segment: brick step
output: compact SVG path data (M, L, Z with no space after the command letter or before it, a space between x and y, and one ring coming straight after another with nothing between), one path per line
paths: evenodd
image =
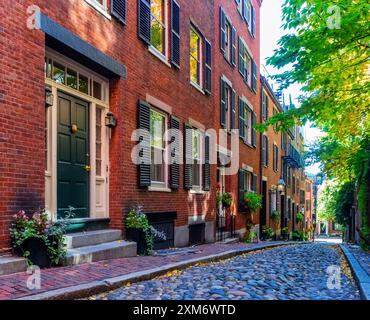
M220 243L225 244L232 244L240 242L240 239L238 238L226 238L225 240L221 241L220 242Z
M74 233L66 235L66 243L67 249L69 249L90 246L120 240L122 235L121 230L107 229L103 229L105 230L101 230L82 232Z
M26 259L20 257L8 256L0 256L0 276L5 275L21 272L23 272L27 270L27 264Z
M120 258L127 257L132 257L137 255L137 245L135 242L131 242L120 240L118 241L110 242L89 246L68 249L67 254L64 265L75 265L80 264Z

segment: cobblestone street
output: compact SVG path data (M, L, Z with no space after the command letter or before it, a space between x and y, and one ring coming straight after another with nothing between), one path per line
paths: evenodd
M360 299L359 291L352 277L343 255L337 245L323 244L318 243L281 247L250 253L220 262L194 266L185 270L172 272L164 276L148 281L132 284L110 292L90 297L91 300L134 300L138 299L165 300L193 300L217 300L221 299L244 300L259 300L263 299L272 300L355 300ZM328 284L334 284L327 270L329 266L340 266L340 281L336 283L340 288L329 289Z

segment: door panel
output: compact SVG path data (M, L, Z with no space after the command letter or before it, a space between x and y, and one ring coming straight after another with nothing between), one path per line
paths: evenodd
M89 148L88 130L89 110L89 103L60 92L58 94L58 132L57 177L58 181L57 188L58 218L64 217L70 205L75 208L75 218L89 217L89 173L86 169L86 165L90 165L88 156Z

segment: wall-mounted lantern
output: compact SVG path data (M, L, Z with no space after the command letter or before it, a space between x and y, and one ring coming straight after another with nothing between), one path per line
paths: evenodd
M54 100L54 95L53 97L51 86L50 88L49 86L45 88L45 104L46 108L53 106Z
M281 177L278 182L278 190L280 193L284 192L285 184L286 186L284 179Z
M117 121L113 114L114 113L108 112L105 118L105 125L109 128L111 129L116 127L117 123Z

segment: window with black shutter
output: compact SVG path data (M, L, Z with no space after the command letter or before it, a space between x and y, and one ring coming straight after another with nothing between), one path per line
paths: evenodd
M184 142L185 151L184 156L185 154L184 175L184 190L188 190L192 189L193 183L193 179L192 174L193 170L192 147L193 132L192 127L188 124L184 124L184 131L185 144Z
M180 7L177 1L176 0L172 0L171 5L171 63L178 68L180 67Z
M221 98L220 104L220 108L221 108L220 112L220 116L221 126L224 128L226 128L226 110L227 106L226 105L227 101L225 100L227 99L226 94L226 85L225 81L224 81L221 76L220 95L220 100Z
M209 191L210 189L211 182L210 175L211 168L210 159L210 138L207 134L205 137L204 156L204 169L203 178L204 188L203 186L204 191Z
M245 104L243 100L239 97L238 99L239 123L239 135L244 141L246 138L246 134L245 120L246 122L245 115Z
M252 4L251 9L251 33L253 37L256 37L256 14L255 9Z
M253 147L257 147L257 132L255 128L255 126L257 123L257 115L254 111L252 114L252 143Z
M125 24L126 22L126 0L111 0L111 15L118 19L121 23Z
M230 128L232 129L236 129L236 91L234 90L232 90L231 95L232 93L231 104L231 119Z
M257 176L258 175L254 174L252 176L252 191L257 192Z
M222 7L220 7L220 45L221 51L225 53L226 47L226 15Z
M171 189L175 190L179 189L180 183L180 140L179 142L180 137L179 132L180 128L180 124L179 120L175 117L172 116L171 119L171 151L170 149L171 155Z
M233 66L236 66L236 61L237 43L236 30L234 26L232 26L231 31L231 39L232 43L231 50L231 61L230 61Z
M209 94L211 94L212 88L212 47L210 42L206 39L205 40L205 59L204 69L205 67L204 73L205 77L204 82L204 91Z
M149 187L151 184L151 169L150 171L151 163L150 140L150 105L143 101L139 101L138 109L139 113L138 118L140 132L139 143L140 141L139 162L139 183L140 187Z
M262 136L261 147L261 163L264 167L266 164L266 136L264 135Z
M252 64L252 88L254 92L257 92L257 65L255 61L253 59Z

